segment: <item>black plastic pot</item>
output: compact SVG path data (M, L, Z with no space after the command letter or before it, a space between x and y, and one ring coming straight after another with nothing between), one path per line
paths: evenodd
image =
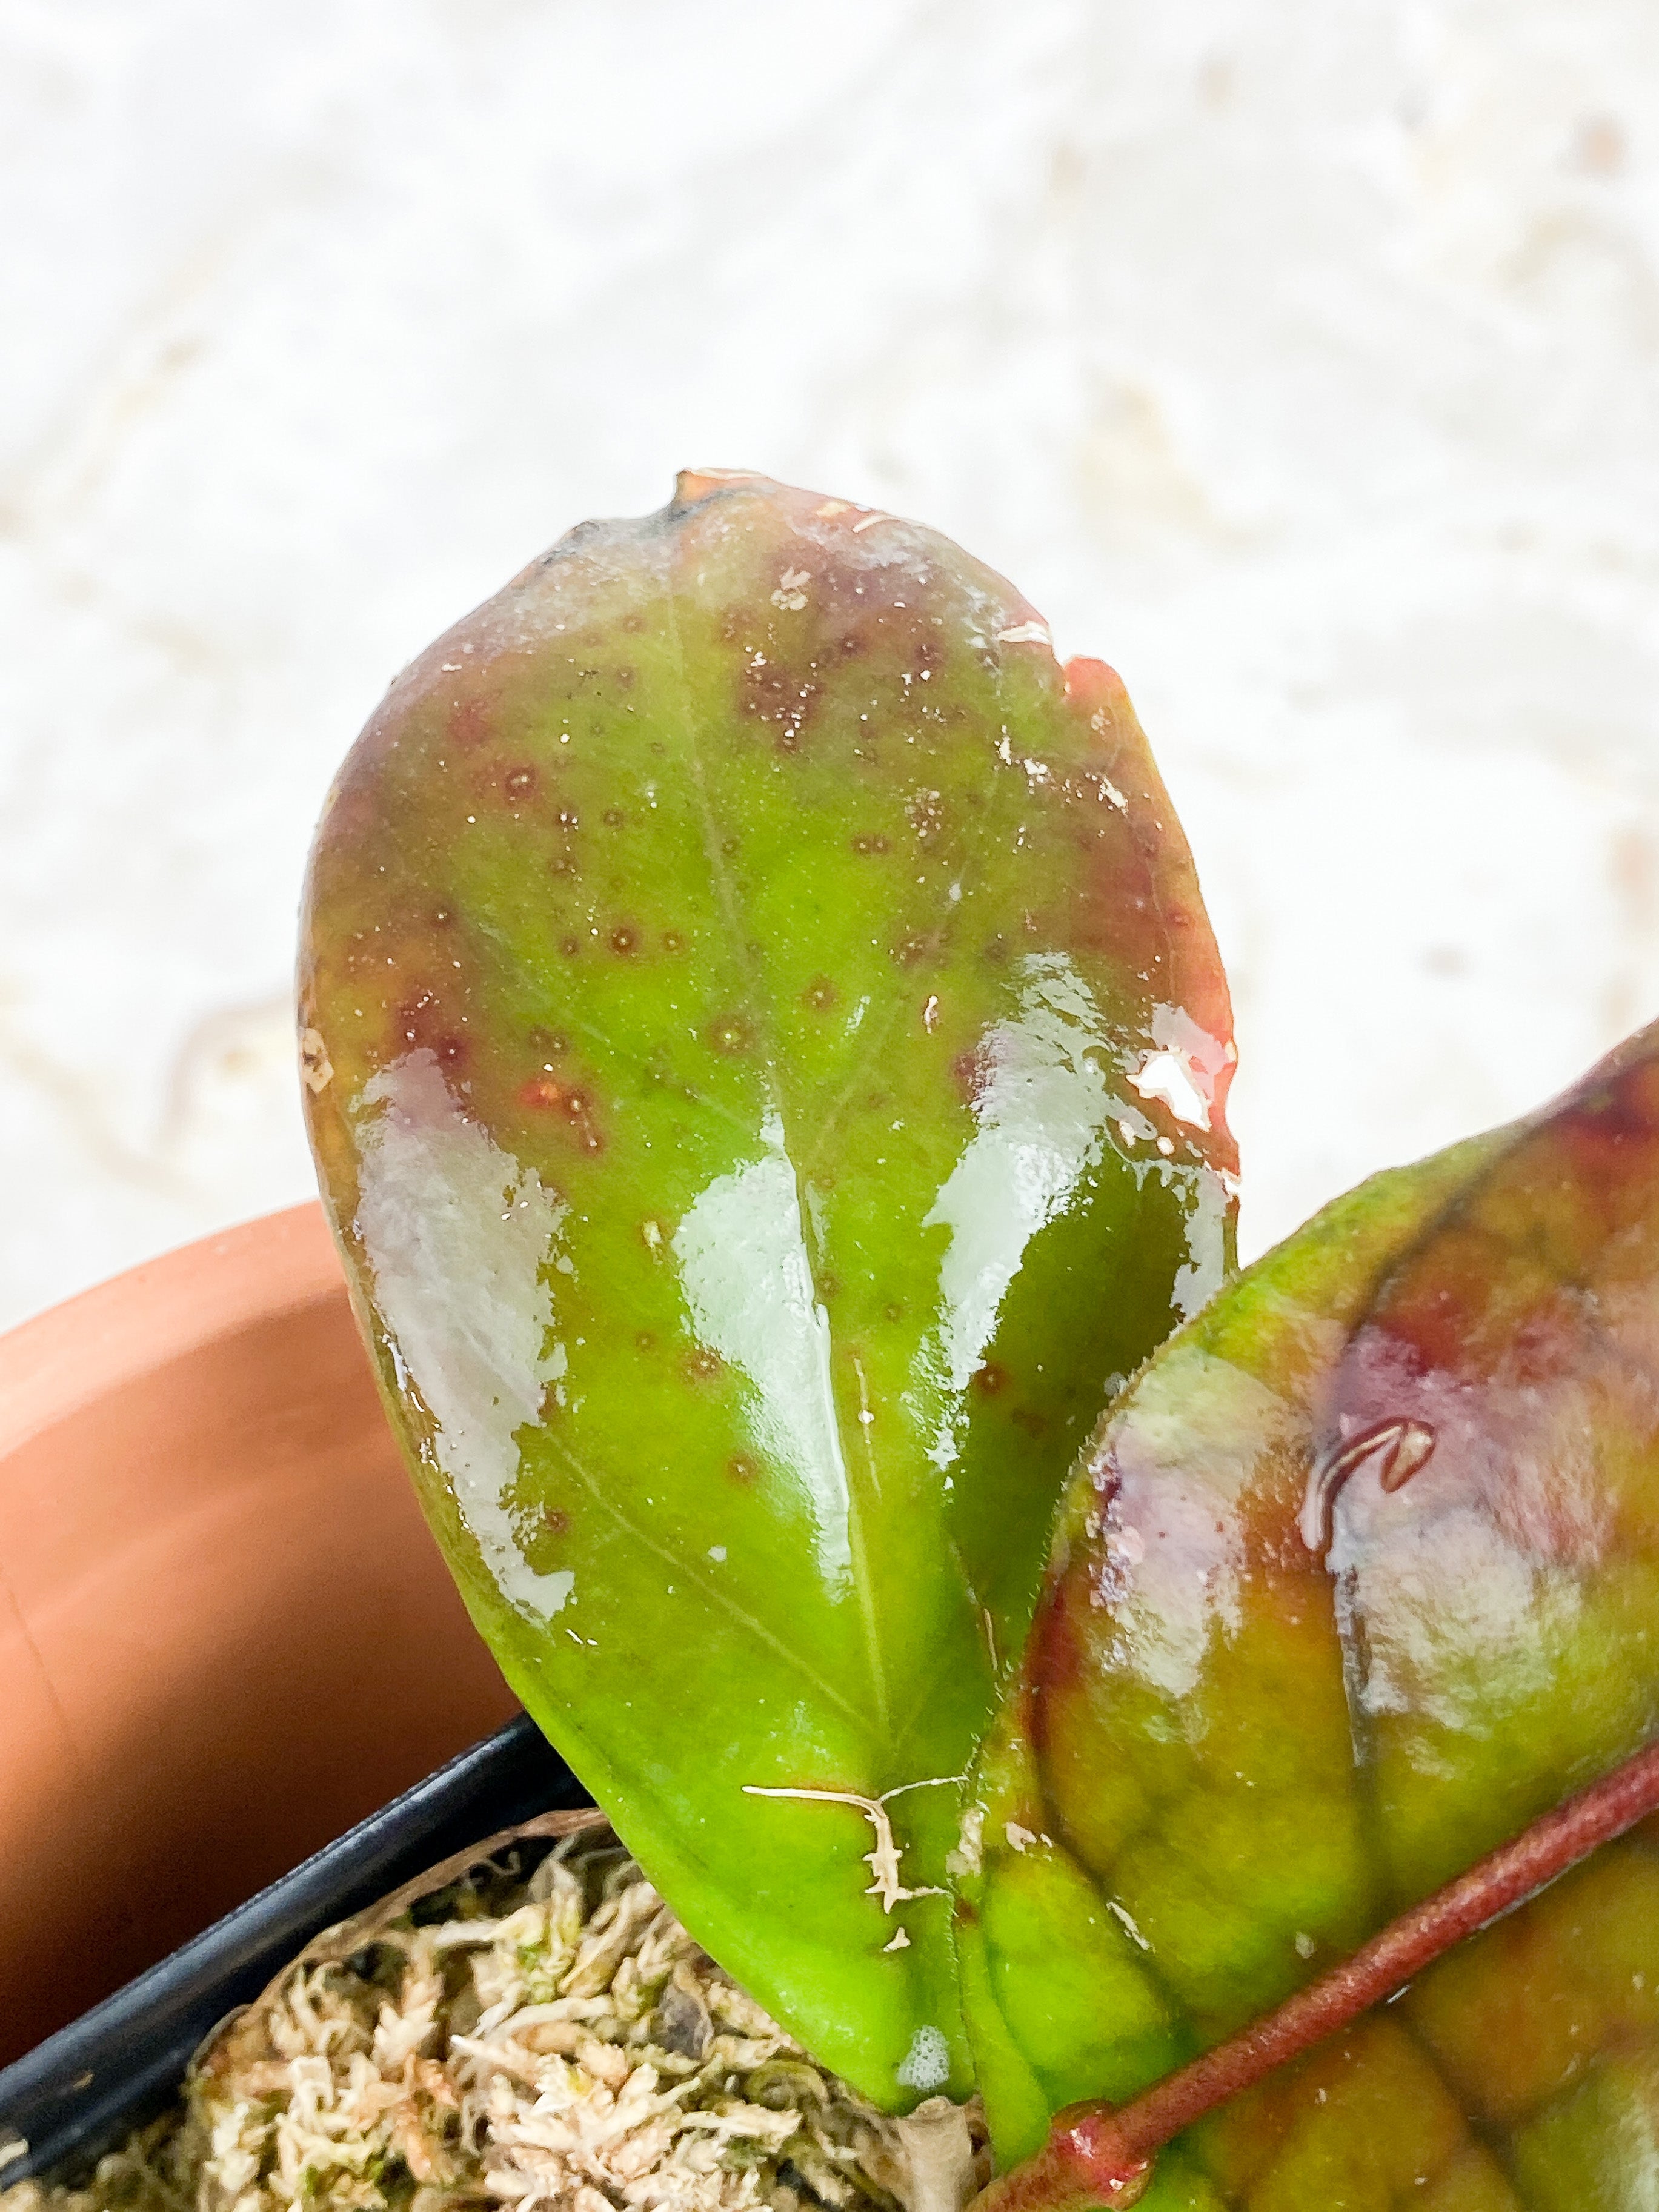
M469 1845L545 1811L573 1809L592 1803L590 1796L526 1717L521 1716L408 1790L0 2073L0 2188L27 2179L77 2180L131 2129L158 2112L175 2090L195 2049L229 2012L250 2001L313 1936Z

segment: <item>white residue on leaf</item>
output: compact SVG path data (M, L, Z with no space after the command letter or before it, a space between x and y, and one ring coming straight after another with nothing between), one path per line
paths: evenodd
M1152 1945L1129 1911L1115 1899L1108 1899L1108 1909L1139 1949L1145 1953L1151 1953Z
M1048 623L1039 619L1012 626L996 633L996 643L1009 644L1030 642L1052 647L1052 634Z
M313 1095L319 1095L327 1086L334 1073L322 1033L313 1026L306 1026L301 1034L300 1049L302 1082ZM6 2154L5 2148L0 2145L0 2163L3 2163Z
M964 1808L962 1816L958 1842L946 1857L946 1871L957 1880L980 1874L982 1864L983 1830L987 1808L981 1803L973 1803Z
M1109 803L1121 812L1127 813L1127 802L1125 793L1101 770L1085 771L1083 780L1095 789L1099 803ZM1103 717L1096 716L1092 720L1097 727L1100 726Z
M926 2092L939 2089L950 2077L950 2051L944 2034L934 2026L924 2025L916 2029L904 2060L897 2069L896 2078L901 2086Z
M739 1370L749 1385L746 1419L759 1449L792 1473L812 1508L818 1573L834 1584L851 1575L850 1494L830 1381L830 1335L828 1315L815 1296L795 1171L785 1149L783 1126L774 1118L763 1127L764 1155L712 1182L684 1216L672 1243L695 1332L702 1344Z
M908 1887L902 1881L901 1862L904 1847L896 1843L887 1807L892 1799L912 1790L960 1784L964 1777L954 1774L900 1785L878 1797L811 1788L744 1785L744 1794L763 1797L843 1804L860 1811L870 1822L875 1837L872 1850L863 1856L874 1877L864 1893L878 1897L884 1914L890 1914L897 1904L947 1893L938 1887Z
M519 1430L539 1418L544 1389L567 1365L562 1346L548 1342L555 1316L549 1273L568 1207L460 1110L448 1091L434 1053L422 1048L374 1077L364 1088L359 1126L360 1194L355 1225L373 1281L374 1301L402 1381L412 1388L432 1421L428 1449L454 1494L460 1513L502 1595L522 1613L545 1622L571 1599L575 1579L569 1571L538 1574L526 1559L506 1497L520 1470Z

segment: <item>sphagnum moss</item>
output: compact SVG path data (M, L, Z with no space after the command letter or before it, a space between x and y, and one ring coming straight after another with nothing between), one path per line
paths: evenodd
M574 1836L533 1868L489 1863L390 1919L348 1958L301 1959L199 2056L174 2109L101 2161L90 2184L75 2189L22 2183L0 2193L0 2212L279 2212L337 2207L356 2212L449 2212L449 2207L513 2208L513 2212L924 2212L938 2193L917 2154L927 2127L887 2118L814 2063L691 1939L629 1857ZM954 2125L957 2159L969 2154L968 2130Z

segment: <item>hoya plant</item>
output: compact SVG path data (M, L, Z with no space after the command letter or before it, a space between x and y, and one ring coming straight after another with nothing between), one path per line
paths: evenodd
M1097 661L1058 665L1036 611L995 574L916 525L750 477L686 477L659 515L579 528L401 676L348 761L321 822L307 896L301 993L313 1145L368 1341L430 1521L503 1671L696 1936L826 2062L884 2108L974 2085L953 1962L946 1864L997 1679L1024 1642L1059 1488L1109 1389L1218 1288L1231 1261L1233 1156L1222 1115L1233 1059L1227 993L1187 852L1121 684Z
M501 1668L694 1937L820 2061L884 2111L982 2098L1009 2212L1048 2205L1510 2208L1648 2205L1659 2162L1659 1860L1638 1821L1659 1800L1659 1034L1647 1033L1537 1118L1363 1187L1241 1277L1233 1273L1228 1000L1188 853L1119 681L1098 661L1057 665L1042 618L1003 580L916 525L748 476L692 476L646 521L586 525L434 645L391 689L330 796L307 888L300 1005L313 1142L366 1337L433 1529Z
M960 1959L980 2081L1004 2162L1040 2153L1004 2192L1015 2203L1281 2209L1420 2203L1441 2212L1636 2212L1659 2173L1659 1835L1631 1830L1659 1801L1659 1030L1656 1024L1539 1115L1364 1184L1243 1275L1159 1353L1113 1407L1066 1487L1036 1625L981 1759L961 1861Z

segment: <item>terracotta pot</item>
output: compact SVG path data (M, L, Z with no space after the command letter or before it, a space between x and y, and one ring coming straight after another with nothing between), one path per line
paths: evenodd
M513 1712L515 1703L470 1626L419 1513L378 1401L319 1208L312 1205L267 1218L138 1267L0 1338L0 2063L5 2063Z

